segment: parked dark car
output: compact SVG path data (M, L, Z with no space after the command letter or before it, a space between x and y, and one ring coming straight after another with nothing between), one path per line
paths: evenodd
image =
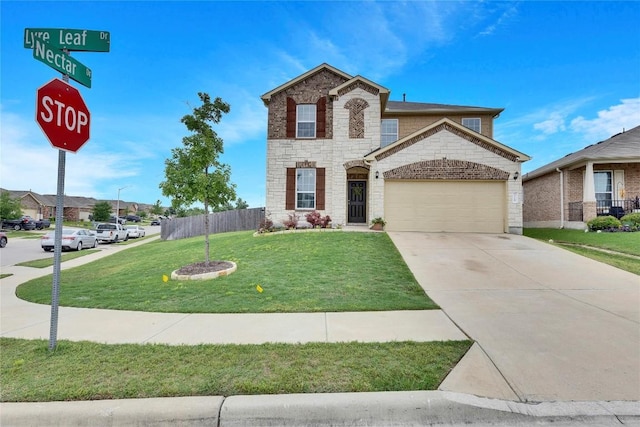
M153 226L157 226L161 225L161 224L160 220L156 219L155 219L153 220L152 220L150 225Z
M49 228L51 224L51 222L47 219L39 219L41 220L36 220L36 229L41 230L45 228Z
M137 215L134 215L130 214L125 217L127 221L136 222L141 222L141 217Z
M0 248L2 248L6 247L8 240L6 233L0 231Z
M29 216L25 215L18 219L6 219L2 220L2 228L10 228L16 230L34 230L36 227L36 221Z

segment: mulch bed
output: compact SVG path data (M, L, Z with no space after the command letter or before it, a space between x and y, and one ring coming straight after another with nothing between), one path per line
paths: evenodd
M233 267L232 263L225 261L209 261L209 263L203 262L196 263L185 266L176 271L177 274L182 275L192 275L201 274L219 271L229 269Z

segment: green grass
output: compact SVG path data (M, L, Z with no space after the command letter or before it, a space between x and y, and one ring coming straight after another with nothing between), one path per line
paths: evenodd
M53 265L54 261L53 257L52 257L24 262L16 264L18 266L30 267L35 268L45 268ZM89 250L77 251L65 253L62 254L61 261L62 262L81 257L93 253L98 252L98 249L91 249Z
M618 232L614 233L606 232L599 233L593 232L586 233L580 230L560 229L536 229L530 228L524 230L524 235L547 242L552 241L566 249L582 255L633 273L640 275L640 232Z
M162 277L181 267L204 259L204 237L172 241L153 241L109 256L86 265L61 272L60 306L68 306L162 312L203 313L364 311L430 309L437 308L416 281L388 236L384 233L324 232L296 233L256 237L250 232L216 234L211 236L211 260L234 261L239 269L229 276L203 281L163 281ZM17 297L37 303L51 304L51 277L46 276L20 285L17 289ZM257 284L265 290L261 293L256 291Z
M55 352L48 352L46 341L0 338L2 386L0 400L4 402L58 401L212 395L223 396L257 394L362 392L385 391L434 390L471 346L471 341L377 343L228 345L173 346L161 345L109 345L85 342L60 341Z
M0 274L0 279L7 277L9 277L13 275L14 274Z

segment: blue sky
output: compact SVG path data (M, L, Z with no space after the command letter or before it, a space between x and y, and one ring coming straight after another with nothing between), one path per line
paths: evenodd
M188 133L179 119L199 104L198 91L221 97L232 107L215 129L224 140L225 151L222 160L230 165L238 195L252 207L265 206L266 109L259 96L324 62L352 75L363 76L391 90L391 99L424 102L506 108L495 122L495 139L534 158L523 165L524 173L640 123L640 2L426 1L263 2L165 1L38 2L0 1L0 187L55 195L58 157L34 120L36 89L60 74L34 58L22 41L24 28L64 28L110 31L112 50L108 53L74 52L72 56L93 71L91 90L76 83L92 114L91 139L77 154L66 154L65 194L116 200L119 187L122 201L170 204L157 186L164 178L164 161Z

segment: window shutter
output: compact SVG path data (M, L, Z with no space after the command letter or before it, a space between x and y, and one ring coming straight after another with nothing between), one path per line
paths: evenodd
M325 168L316 168L316 210L325 210Z
M326 134L326 97L321 97L316 104L316 138L325 138Z
M296 168L287 168L286 175L286 188L285 205L285 209L290 210L295 210L296 180Z
M286 138L295 138L296 134L296 103L293 98L287 97L287 106L286 129Z

